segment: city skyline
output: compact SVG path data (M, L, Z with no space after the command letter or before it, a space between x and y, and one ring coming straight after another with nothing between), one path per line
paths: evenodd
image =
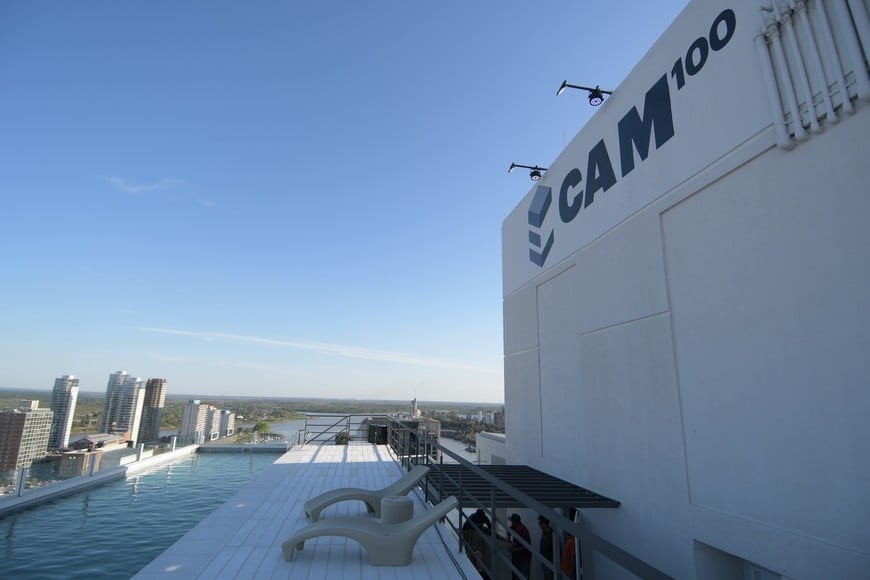
M220 401L227 400L272 400L281 401L285 400L338 401L365 401L374 403L383 402L394 402L405 404L408 399L364 399L356 397L305 396L257 395L225 395L201 394L186 392L166 392L165 400L187 400L196 399ZM500 401L466 400L455 401L442 399L420 399L419 403L458 405L463 406L484 405L490 407L503 407L504 403ZM14 387L0 386L0 393L26 393L31 394L44 393L49 402L53 391L52 387ZM106 392L105 386L96 385L92 388L80 388L79 396L105 398Z
M614 90L687 2L538 3L531 19L527 5L512 0L498 6L457 4L300 5L193 1L188 2L53 4L8 1L0 6L0 75L6 88L0 96L4 166L0 186L10 218L0 235L2 246L14 249L0 258L9 283L0 290L0 387L43 388L55 377L74 372L84 390L96 390L112 369L125 368L170 379L174 391L200 395L350 398L376 400L504 401L500 222L532 185L524 171L506 172L511 162L547 166L596 111L579 92L555 96L562 80Z

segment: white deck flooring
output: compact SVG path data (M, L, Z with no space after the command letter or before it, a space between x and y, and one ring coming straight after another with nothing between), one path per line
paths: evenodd
M349 446L323 445L307 445L291 449L135 576L139 580L170 577L189 579L317 579L330 578L353 579L428 579L479 578L465 554L458 552L457 540L449 528L439 523L427 530L421 537L414 550L412 565L403 567L378 567L370 565L366 551L356 542L343 538L327 537L306 541L304 549L297 552L295 562L285 562L280 545L295 532L311 523L303 514L303 504L308 498L338 487L382 488L401 477L403 472L390 456L386 446L352 442ZM321 514L322 519L341 516L370 517L361 501L336 503ZM415 514L425 509L417 494L413 491L410 495L415 501ZM462 567L462 573L456 568L453 559Z

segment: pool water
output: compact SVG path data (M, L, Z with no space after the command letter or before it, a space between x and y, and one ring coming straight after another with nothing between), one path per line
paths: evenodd
M50 501L30 509L0 518L0 577L22 579L110 579L129 578L170 546L276 459L277 453L230 453L197 455L131 477Z

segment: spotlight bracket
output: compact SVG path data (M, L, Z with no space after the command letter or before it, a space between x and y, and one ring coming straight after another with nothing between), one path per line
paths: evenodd
M588 99L591 106L598 106L604 101L604 94L611 95L612 91L603 90L597 85L592 87L570 84L565 79L555 94L559 96L568 88L588 91Z
M532 181L536 181L540 180L543 172L547 171L548 168L543 167L535 165L534 166L511 163L507 173L511 173L514 169L518 168L522 168L529 169L530 171L529 175Z

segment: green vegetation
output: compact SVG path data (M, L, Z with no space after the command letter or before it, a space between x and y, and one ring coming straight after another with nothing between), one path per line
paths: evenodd
M383 414L409 411L409 401L364 401L358 400L245 397L218 397L179 395L167 395L160 429L180 429L184 405L191 399L197 399L221 409L229 409L237 415L237 423L247 424L256 423L257 432L269 432L271 423L302 419L305 413L334 413ZM418 402L421 409L440 409L424 413L442 422L442 430L447 429L472 438L478 431L493 430L493 426L461 418L457 413L472 410L497 410L502 406L443 402ZM72 434L97 432L104 405L104 394L80 391L76 408ZM51 390L15 389L0 389L0 408L17 408L21 399L37 399L41 408L50 408ZM239 435L249 437L249 430L239 428Z
M104 405L104 396L80 392L76 405L75 416L71 430L72 434L85 433L94 433L98 428ZM51 390L0 390L0 408L18 408L20 400L39 400L39 408L50 408Z

